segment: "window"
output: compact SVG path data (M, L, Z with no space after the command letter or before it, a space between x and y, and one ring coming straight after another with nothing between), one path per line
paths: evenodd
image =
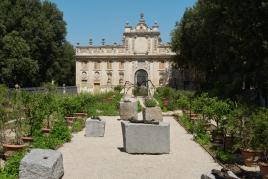
M160 61L159 64L159 69L164 69L165 67L165 62L164 61Z
M124 69L124 62L120 61L119 64L119 69Z
M86 70L87 68L87 62L81 62L81 68Z
M84 71L83 70L81 77L82 75L82 80L80 81L84 82L87 82L87 73Z
M94 68L95 70L99 70L100 68L100 62L95 62L94 64Z
M113 62L109 61L107 63L107 69L112 69L112 63Z

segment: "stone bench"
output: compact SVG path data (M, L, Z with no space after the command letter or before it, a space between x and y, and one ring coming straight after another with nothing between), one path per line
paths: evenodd
M158 154L169 153L170 151L170 124L165 122L160 122L159 125L150 124L138 123L133 123L126 121L122 121L121 124L123 136L123 142L124 150L128 153L139 153Z
M57 151L48 149L33 149L21 160L20 164L19 173L19 178L22 179L58 179L62 177L64 173L63 162L63 158L61 153Z
M86 124L85 135L87 137L103 137L105 132L105 121L103 120L93 119L89 118L86 120Z

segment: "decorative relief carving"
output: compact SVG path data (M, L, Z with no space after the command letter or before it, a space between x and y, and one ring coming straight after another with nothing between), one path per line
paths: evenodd
M107 83L108 84L110 85L112 81L112 72L107 72L107 78L108 76Z
M87 82L87 72L83 71L81 75L81 81L83 82Z
M98 71L96 71L94 75L95 79L96 80L100 80L100 72Z

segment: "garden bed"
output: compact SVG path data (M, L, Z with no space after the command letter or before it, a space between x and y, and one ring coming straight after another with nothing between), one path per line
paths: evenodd
M0 178L7 179L15 179L18 175L18 169L20 161L26 152L31 148L57 149L67 142L71 141L72 136L71 132L79 132L85 127L85 116L90 116L105 115L109 116L114 115L118 115L118 103L122 96L119 92L112 92L95 95L89 94L80 94L76 95L62 94L58 94L53 92L41 93L30 93L18 90L12 91L10 94L6 88L0 87L0 136L1 144L6 143L9 145L0 145L0 153L3 158L5 152L9 156L4 167L0 165ZM3 146L16 146L13 144L20 144L17 146L23 146L27 148L21 149L17 152L10 152L7 147L3 148ZM27 145L26 147L23 142L27 139L32 139L26 141ZM13 110L1 110L7 108ZM65 116L77 116L69 118ZM10 133L6 134L8 130Z

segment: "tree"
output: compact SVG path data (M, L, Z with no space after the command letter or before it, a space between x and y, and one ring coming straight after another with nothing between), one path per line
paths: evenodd
M201 82L201 89L215 95L222 97L229 97L235 100L242 100L251 99L250 103L255 102L254 98L259 95L268 98L268 74L267 70L268 58L268 49L267 47L268 35L267 31L268 27L267 17L268 19L268 3L264 0L257 0L253 1L249 0L226 1L212 0L200 0L191 8L187 9L179 25L174 30L172 34L172 43L173 51L177 52L177 59L178 65L183 66L190 65L205 74L205 80Z
M55 4L48 1L32 0L31 1L25 0L2 0L0 3L0 55L0 82L12 87L16 82L22 86L38 86L43 82L47 82L53 80L62 85L63 83L71 85L74 83L73 77L74 71L74 52L71 45L65 40L66 32L66 24L63 19L63 14L60 12Z

